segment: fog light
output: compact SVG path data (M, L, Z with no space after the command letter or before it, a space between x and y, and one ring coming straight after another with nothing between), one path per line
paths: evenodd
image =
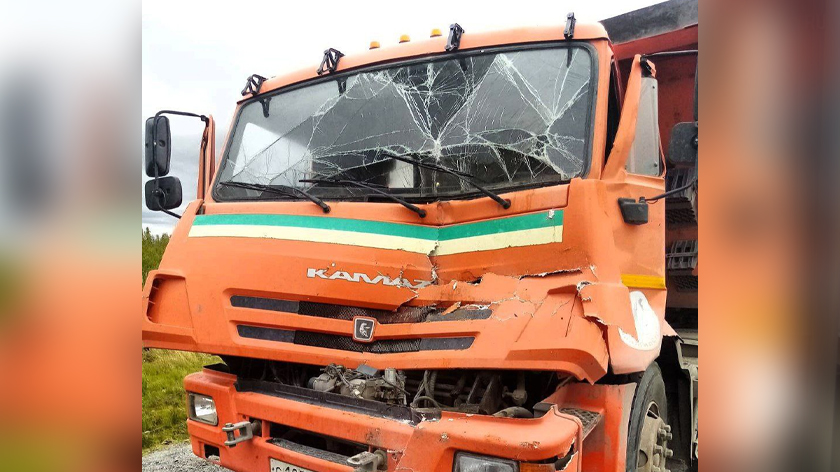
M191 393L188 393L189 413L189 418L196 421L215 426L218 425L218 418L216 408L214 401L211 397L203 395Z
M464 453L457 453L455 457L455 463L453 468L453 472L518 472L517 464L513 461L505 460L491 457L475 455Z

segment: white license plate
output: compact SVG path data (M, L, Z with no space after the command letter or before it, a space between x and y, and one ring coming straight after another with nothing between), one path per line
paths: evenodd
M313 472L313 471L278 460L271 458L270 461L270 472Z

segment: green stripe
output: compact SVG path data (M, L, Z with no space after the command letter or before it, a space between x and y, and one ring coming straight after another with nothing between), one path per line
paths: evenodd
M438 239L440 241L459 239L463 238L516 231L542 228L563 225L563 211L555 211L553 218L548 218L548 212L544 212L472 223L459 224L440 228Z
M298 227L390 235L429 240L436 240L438 231L435 227L350 219L293 215L245 214L229 214L225 215L197 215L193 225L245 225Z
M563 226L563 210L555 210L551 219L548 212L543 212L498 219L440 227L338 218L294 215L246 214L200 215L195 218L194 225L234 225L298 227L396 236L435 241L440 241L556 226Z

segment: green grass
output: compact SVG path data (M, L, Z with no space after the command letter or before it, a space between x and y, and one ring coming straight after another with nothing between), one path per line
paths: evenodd
M186 394L183 387L183 380L188 374L199 371L203 366L221 362L218 358L210 355L186 352L151 349L143 351L142 377L142 445L144 452L171 443L188 439L186 424Z

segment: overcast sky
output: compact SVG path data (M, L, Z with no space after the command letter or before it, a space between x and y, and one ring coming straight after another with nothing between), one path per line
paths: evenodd
M589 0L500 2L494 7L491 2L426 0L422 3L373 1L339 2L318 0L288 2L251 0L238 2L146 0L143 4L142 24L142 117L138 117L138 129L142 131L144 119L161 109L173 109L213 115L217 123L217 151L221 151L221 145L247 77L254 73L269 77L306 67L317 68L325 48L334 47L347 54L366 50L370 41L379 40L383 47L397 43L401 33L417 39L426 38L433 27L446 33L450 24L457 21L468 33L518 26L541 25L563 25L568 11L574 11L579 21L596 21L659 2L655 0ZM184 188L184 205L195 198L198 149L202 123L196 119L172 118L173 158L171 174L180 178ZM142 221L156 233L170 232L177 220L164 214L149 211L143 206Z

